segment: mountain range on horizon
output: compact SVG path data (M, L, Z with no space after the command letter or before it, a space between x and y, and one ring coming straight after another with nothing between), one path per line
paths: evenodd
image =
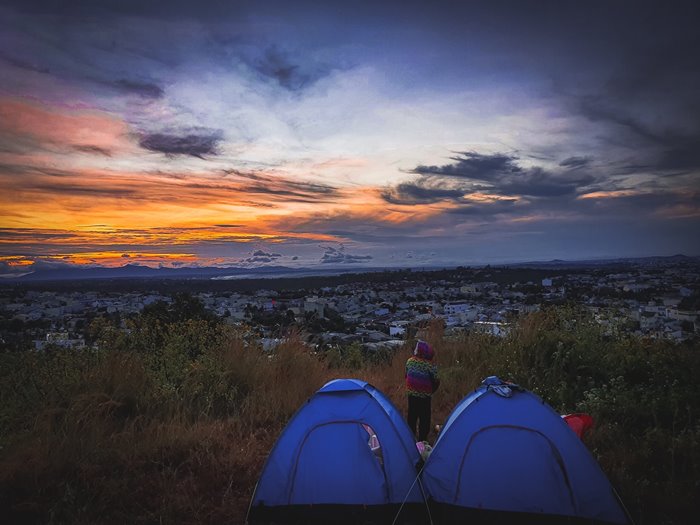
M391 267L368 267L352 266L325 268L302 267L298 268L276 265L251 267L160 267L156 268L137 264L128 264L118 267L91 267L67 265L43 267L27 272L6 273L0 276L4 282L23 282L106 279L222 279L268 278L351 273L366 273L393 270L424 270L455 267L460 265L430 265ZM700 264L700 256L688 256L681 253L670 256L626 257L599 259L571 260L554 259L546 261L527 261L512 263L469 264L462 266L479 267L488 266L574 268L578 267L611 266L626 264L652 265L683 262Z

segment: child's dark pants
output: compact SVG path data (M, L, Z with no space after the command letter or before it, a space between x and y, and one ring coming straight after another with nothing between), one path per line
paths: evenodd
M422 441L426 440L430 430L431 420L431 398L408 395L408 414L407 421L411 431L415 434L417 421L418 423L418 429L417 440Z

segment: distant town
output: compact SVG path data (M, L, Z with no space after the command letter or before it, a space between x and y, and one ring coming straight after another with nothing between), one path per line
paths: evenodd
M700 337L700 263L698 258L673 257L641 262L624 262L600 266L551 265L547 266L455 268L429 271L401 270L294 279L222 280L167 280L64 282L59 287L50 283L6 284L0 288L0 345L9 350L42 350L53 347L81 349L95 347L88 327L98 318L108 319L122 330L129 331L129 320L154 305L171 303L175 294L186 293L227 324L256 331L265 350L274 348L291 327L298 327L311 345L323 349L359 343L367 351L398 346L422 323L438 318L443 320L447 333L477 330L498 337L506 336L515 318L554 305L573 305L585 308L609 335L627 334L679 342Z

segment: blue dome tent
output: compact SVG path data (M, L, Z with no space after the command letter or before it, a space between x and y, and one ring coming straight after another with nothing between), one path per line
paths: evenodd
M248 523L391 523L401 508L398 523L423 521L425 501L416 478L420 458L411 432L397 408L377 389L364 381L352 379L338 379L329 382L314 394L290 421L281 434L267 459L252 499Z
M436 523L605 523L624 524L632 523L609 481L583 443L555 411L535 395L515 385L508 384L493 376L486 379L478 389L463 399L451 413L442 430L422 473L424 487L431 500L432 515Z

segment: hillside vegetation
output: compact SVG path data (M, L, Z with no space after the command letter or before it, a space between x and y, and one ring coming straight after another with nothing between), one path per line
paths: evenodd
M243 523L251 494L266 456L286 422L309 396L329 379L339 377L358 377L376 385L404 410L403 371L413 341L395 353L367 356L357 346L322 354L314 354L293 330L272 355L264 353L255 337L245 330L228 328L195 304L186 308L148 309L133 321L129 334L102 322L91 327L99 350L79 352L57 350L0 354L0 513L8 523ZM700 352L697 343L676 344L625 337L607 338L589 318L573 309L552 309L521 318L509 336L500 340L480 333L446 338L439 323L428 324L423 335L435 347L443 383L433 402L434 423L443 421L457 402L486 376L495 374L513 380L540 395L560 412L586 411L598 422L585 440L639 524L690 523L697 513L700 488Z

